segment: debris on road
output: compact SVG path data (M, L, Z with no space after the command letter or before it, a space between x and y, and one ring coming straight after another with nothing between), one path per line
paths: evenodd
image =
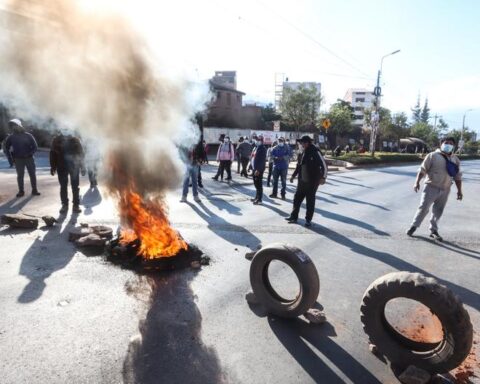
M79 247L104 247L106 243L107 239L102 237L95 233L91 233L87 235L80 238L75 241L75 244Z
M305 318L313 324L322 324L326 322L327 322L327 318L324 312L323 312L318 309L309 309L304 315Z
M0 219L0 223L6 225L10 226L12 228L35 229L38 227L38 219L34 218L21 214L3 214Z
M370 343L369 346L369 351L376 356L380 353L379 352L377 346L374 344Z
M68 240L71 242L73 242L85 236L87 236L93 232L88 228L80 227L75 227L69 231L69 235Z
M411 365L398 377L402 384L427 384L431 379L431 374L415 366Z
M200 269L201 267L201 263L198 261L192 261L190 265L192 267L190 268L196 269Z
M42 216L42 219L45 223L47 227L51 227L55 225L54 224L58 222L54 217L50 216Z

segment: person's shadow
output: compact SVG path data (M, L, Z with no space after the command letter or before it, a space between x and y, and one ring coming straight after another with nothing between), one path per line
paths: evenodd
M18 302L27 304L40 298L46 286L45 280L53 273L67 266L75 254L76 250L73 244L67 243L68 239L68 231L76 222L77 216L73 214L64 229L60 229L66 216L61 216L57 218L58 224L54 227L50 228L43 238L37 238L26 252L22 260L19 274L27 277L29 281L18 298Z
M252 233L242 226L231 224L221 217L215 214L202 203L194 204L188 202L187 204L194 210L196 214L202 218L208 225L209 229L230 243L242 246L246 246L252 250L257 250L258 245L262 242Z
M319 356L315 350L319 351L341 371L346 376L354 383L359 383L380 384L381 382L359 362L332 339L337 336L335 329L332 324L326 323L320 326L311 324L300 318L290 319L284 319L268 315L268 322L274 334L292 356L296 360L315 382L320 383L344 383L344 380Z
M102 202L102 197L100 192L98 188L94 187L95 188L91 188L83 195L81 203L85 208L84 214L89 216L93 212L92 208L98 205Z
M190 281L195 277L195 272L190 271L150 276L146 278L152 287L151 306L144 321L139 323L140 338L132 340L128 348L128 352L123 365L123 382L127 384L142 383L146 384L167 383L191 383L206 384L225 383L226 379L222 373L216 352L203 343L201 337L201 330L202 316L195 302L195 297L190 286Z

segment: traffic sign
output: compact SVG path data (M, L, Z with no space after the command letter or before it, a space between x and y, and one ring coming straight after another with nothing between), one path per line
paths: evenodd
M322 124L323 128L327 130L330 128L331 124L331 123L329 119L325 119Z

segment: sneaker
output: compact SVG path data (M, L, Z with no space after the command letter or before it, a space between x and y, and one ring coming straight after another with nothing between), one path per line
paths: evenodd
M409 236L413 236L414 232L416 231L417 227L413 226L411 226L406 232L407 235Z
M201 200L199 196L195 196L194 199L195 202L201 202Z
M60 210L59 211L60 214L66 214L68 211L68 204L63 204Z
M218 181L218 177L212 177L213 180Z
M288 216L290 217L288 217L284 219L288 221L288 223L297 223L297 221L298 219L294 217Z
M252 198L250 200L253 204L256 200L257 202L257 198Z
M24 196L25 195L24 191L19 191L16 196L17 197L19 198Z
M262 200L257 200L252 203L255 205L262 205Z
M434 240L441 241L439 242L443 241L443 238L439 235L438 231L434 230L435 231L431 231L430 237L434 239Z
M37 190L33 190L32 192L32 196L39 196L42 194Z
M227 181L231 181L233 179L231 177L229 178L224 179Z
M312 222L308 220L306 220L304 225L306 226L304 227L311 227L312 226Z
M72 209L72 212L75 213L81 213L82 211L80 207L78 206L80 205L74 205Z
M187 196L182 196L182 197L180 201L180 202L184 203L187 202Z
M271 186L270 183L266 183L268 184L265 186L270 187Z
M201 183L199 183L198 186L200 188L204 188L203 184Z
M272 198L277 198L279 197L275 194L270 194L269 197Z
M282 195L281 198L282 200L286 200L286 196L284 195Z

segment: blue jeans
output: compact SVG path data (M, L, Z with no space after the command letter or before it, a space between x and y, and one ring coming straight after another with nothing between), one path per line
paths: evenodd
M190 181L191 179L193 195L194 197L198 196L198 180L199 166L197 165L188 165L188 167L184 178L183 187L183 195L185 198L188 194L189 187Z
M278 183L279 177L281 178L282 186L281 191L281 195L285 197L286 191L286 181L288 169L280 170L279 169L274 167L273 172L273 189L272 193L273 195L277 195L278 189Z

